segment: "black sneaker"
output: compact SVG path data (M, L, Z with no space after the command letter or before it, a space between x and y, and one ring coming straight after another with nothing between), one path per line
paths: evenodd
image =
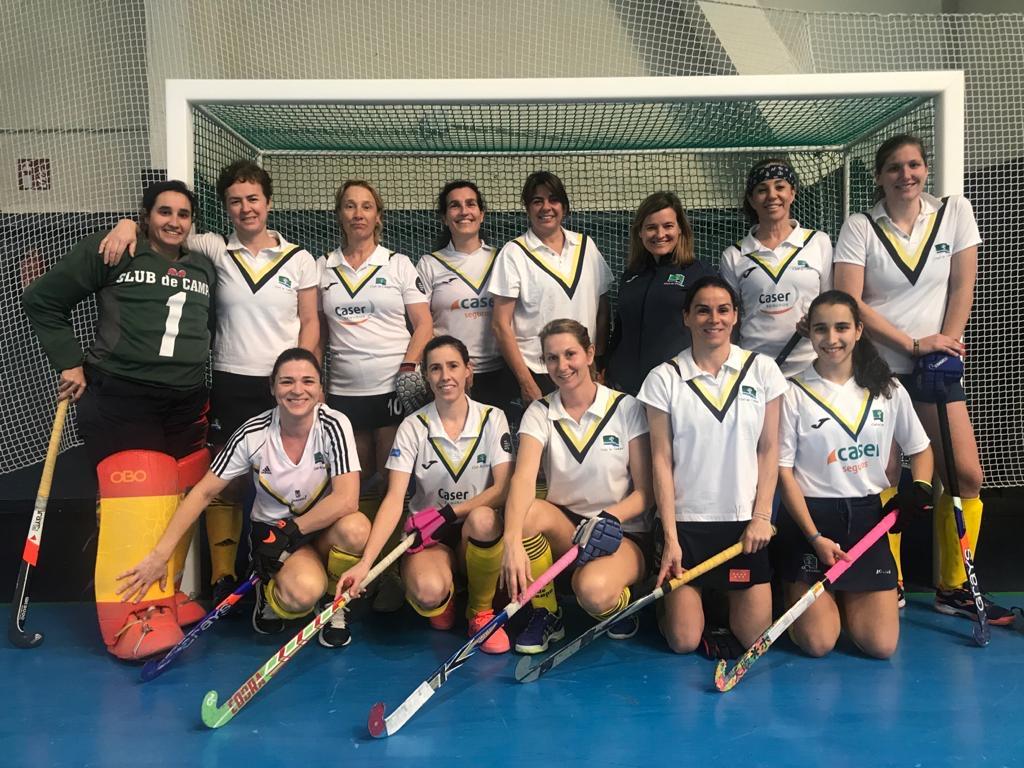
M223 576L214 583L212 587L212 602L214 608L220 605L229 595L233 593L236 587L235 580L229 576Z
M526 627L517 638L515 648L516 652L523 654L538 654L547 651L550 641L561 641L565 635L562 619L562 613L560 607L554 615L544 608L538 608L533 610L532 614Z
M284 620L275 613L266 598L264 585L258 585L255 591L255 599L252 617L252 626L257 633L266 635L278 633L284 628Z
M968 589L962 587L950 590L937 589L933 608L937 611L947 615L958 616L972 620L977 620L977 614L972 595ZM986 595L982 595L988 624L996 626L1010 626L1014 620L1014 616L1012 612L991 601Z
M902 581L898 581L896 586L897 598L897 604L899 609L905 608L906 604L906 597L905 592L904 585Z
M639 628L639 617L635 614L619 620L609 626L606 633L609 638L615 640L625 640L633 637L637 632Z
M347 646L351 641L351 633L347 626L347 616L348 606L344 605L335 612L327 623L322 626L318 634L318 641L320 645L330 648L339 648ZM317 608L318 613L327 608L333 602L329 597L321 598Z

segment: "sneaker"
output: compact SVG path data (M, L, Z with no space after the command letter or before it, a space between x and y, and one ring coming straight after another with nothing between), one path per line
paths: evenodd
M899 609L905 608L906 604L906 597L905 592L904 585L902 581L898 581L896 586L897 600L897 604Z
M562 619L562 612L560 608L554 615L544 608L538 608L533 610L532 614L526 627L518 637L515 647L516 652L523 654L538 654L547 651L550 641L561 641L565 635Z
M223 576L214 583L212 587L212 599L213 607L220 605L236 588L235 580L229 576Z
M636 614L626 617L614 623L609 626L606 633L609 638L615 640L625 640L633 637L637 632L639 628L639 618Z
M266 598L264 585L258 585L255 591L255 599L252 617L252 626L257 633L266 635L280 632L284 627L284 620L275 613Z
M396 573L385 571L378 579L376 593L372 601L372 608L375 613L392 613L400 610L405 601L405 593L404 586Z
M946 615L959 616L975 621L977 615L973 599L969 590L962 587L950 590L937 589L934 604L935 610ZM1013 613L991 601L986 595L982 595L986 612L988 624L998 626L1007 626L1012 624L1014 619Z
M334 613L330 619L320 630L318 634L318 641L321 646L332 648L339 648L347 646L351 641L351 633L347 626L347 617L348 605L344 605ZM317 611L322 612L331 603L330 598L324 597L318 605Z
M479 647L483 652L491 654L501 654L510 651L510 642L504 627L498 627ZM468 636L473 637L494 618L494 610L486 610L475 614L469 621Z
M456 610L454 597L451 597L448 601L443 612L435 616L429 617L429 624L434 630L445 631L451 630L454 625L456 616Z

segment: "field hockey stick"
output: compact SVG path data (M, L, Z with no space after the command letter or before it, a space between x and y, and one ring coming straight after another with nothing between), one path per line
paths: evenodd
M943 449L947 479L948 491L952 498L954 519L959 540L960 549L970 592L975 606L978 625L973 629L972 636L979 647L986 647L990 641L990 629L988 625L987 614L974 564L965 522L957 472L953 449L946 402L943 398L937 405L937 409L940 437Z
M385 705L380 701L371 707L368 718L368 731L377 739L395 734L434 694L447 680L450 673L467 661L479 646L504 624L560 573L575 561L578 554L578 546L574 545L528 587L518 601L512 601L473 636L468 642L452 655L409 695L393 713L385 717Z
M140 674L142 681L147 682L162 674L174 661L183 652L203 633L207 630L219 619L229 612L259 581L259 577L254 573L227 596L194 627L172 648L162 658L148 661L143 667Z
M884 517L847 552L847 559L838 561L827 570L822 579L815 583L802 597L765 631L758 638L736 663L732 670L726 673L726 660L719 661L715 673L715 684L718 691L723 692L731 690L745 675L751 667L771 646L818 598L824 592L826 584L834 584L849 567L887 532L895 522L899 513L896 509L882 516Z
M11 606L8 628L8 638L13 645L20 648L34 648L41 644L44 638L41 632L25 632L24 625L29 604L28 588L31 572L36 566L42 537L45 515L61 437L69 405L69 399L63 399L58 402L46 455L17 579Z
M667 582L591 628L569 643L533 666L529 657L523 657L516 666L515 677L521 683L533 682L580 651L606 632L611 625L633 615L678 587L690 582L718 566L742 553L742 543L737 543L688 570L682 575Z
M224 705L218 707L218 696L216 690L211 690L204 696L201 712L203 723L210 728L218 728L230 721L274 676L320 629L339 610L352 599L349 590L337 598L283 646L229 698ZM369 571L360 586L365 587L375 579L417 541L417 533L407 536L384 558Z

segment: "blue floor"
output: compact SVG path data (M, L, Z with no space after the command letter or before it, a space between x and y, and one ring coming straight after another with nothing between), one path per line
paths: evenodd
M905 612L899 653L889 662L871 661L844 647L821 661L802 657L782 638L730 694L714 692L712 664L703 658L672 656L654 630L653 612L644 614L642 632L631 641L616 642L603 638L534 684L518 684L512 675L516 657L475 655L396 736L378 741L368 736L365 723L370 705L381 699L391 712L464 638L458 634L433 632L409 612L390 617L362 616L353 621L354 643L343 651L308 645L230 723L215 731L205 729L198 714L204 693L216 688L222 702L288 638L254 636L246 621L221 621L157 681L139 683L138 668L118 663L101 650L91 605L37 604L30 609L29 628L47 633L43 645L31 651L0 646L4 715L0 720L0 766L336 766L425 765L536 766L793 766L843 767L1024 766L1024 633L995 627L990 647L981 650L969 640L970 622L934 614L925 595L913 595ZM590 621L578 612L569 614L569 638L584 630ZM1021 595L1005 595L1004 604L1021 603Z

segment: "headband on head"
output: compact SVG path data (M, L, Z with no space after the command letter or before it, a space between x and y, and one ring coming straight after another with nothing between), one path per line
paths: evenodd
M764 181L771 179L780 179L788 182L795 190L797 186L797 178L795 173L792 168L787 165L779 163L773 163L755 168L748 176L746 186L746 194L750 195L756 186Z

